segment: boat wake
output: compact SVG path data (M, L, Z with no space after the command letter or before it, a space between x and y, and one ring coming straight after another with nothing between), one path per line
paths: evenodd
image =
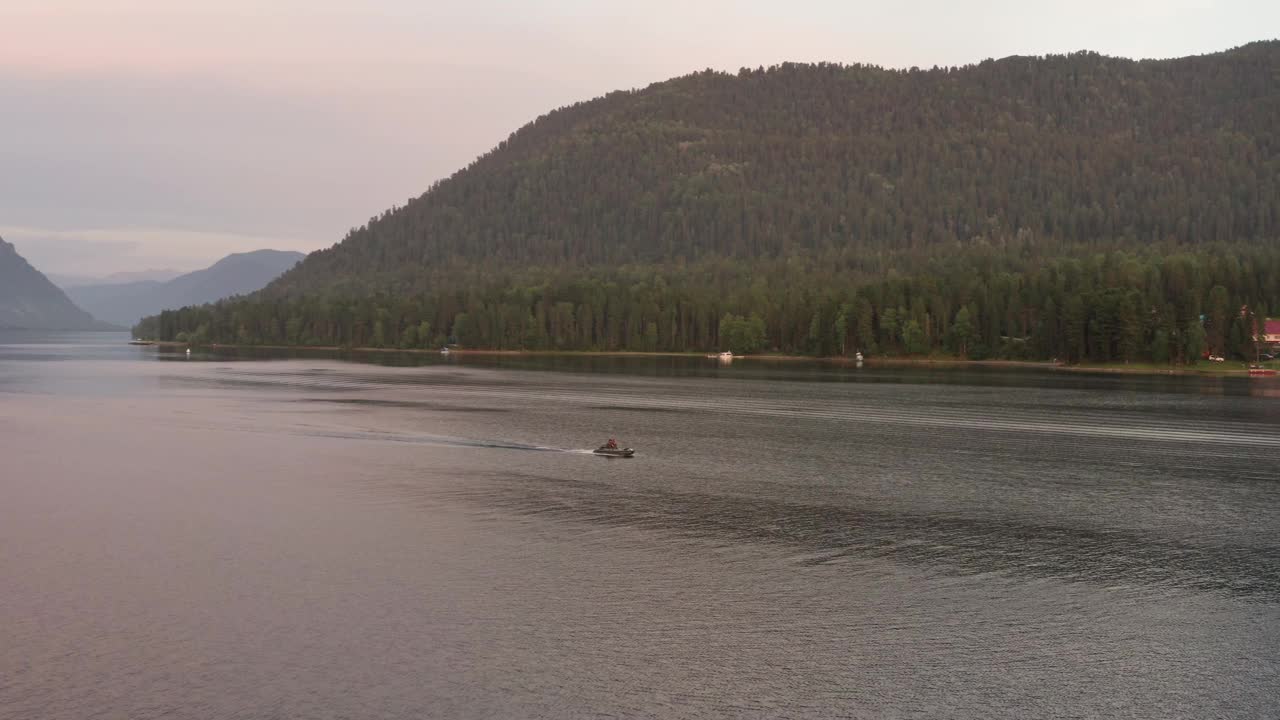
M329 430L310 428L299 433L306 436L350 440L357 440L414 444L437 446L529 451L534 452L560 453L580 455L593 455L592 449L561 448L499 440L479 440L437 435L371 431Z

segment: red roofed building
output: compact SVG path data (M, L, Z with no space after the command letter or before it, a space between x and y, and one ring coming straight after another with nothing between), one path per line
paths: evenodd
M1262 341L1266 343L1280 343L1280 320L1272 319L1266 319L1263 325Z

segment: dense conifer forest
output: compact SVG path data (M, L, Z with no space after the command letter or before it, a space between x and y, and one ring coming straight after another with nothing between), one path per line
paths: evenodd
M149 317L134 330L139 336L205 342L422 348L455 341L466 347L512 349L781 352L823 355L944 353L971 358L1184 362L1208 352L1246 358L1254 354L1253 329L1280 298L1280 45L1265 41L1210 56L1137 62L1087 53L1038 58L1014 57L958 68L891 70L865 66L787 64L726 74L707 71L563 108L538 119L462 170L401 207L390 209L251 296Z

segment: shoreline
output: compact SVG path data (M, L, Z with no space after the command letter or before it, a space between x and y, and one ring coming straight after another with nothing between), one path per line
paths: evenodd
M312 351L350 353L398 353L420 355L441 355L440 349L357 347L299 345L245 345L218 343L196 344L174 341L134 340L129 344L163 347L182 347L224 349L246 349ZM548 350L513 350L449 348L448 355L501 356L584 356L607 357L678 357L701 358L705 353L647 352L637 351L570 351Z
M1236 363L1224 363L1219 366L1156 366L1149 364L1084 364L1072 365L1051 361L1005 360L970 360L955 358L905 357L882 357L869 357L862 362L864 367L962 369L966 368L1011 369L1026 369L1072 373L1118 375L1229 377L1250 377L1247 367L1235 367ZM465 349L450 348L448 355L510 357L553 357L680 358L713 359L704 352L593 351ZM294 351L312 352L441 355L439 349L318 346L212 344L198 345L174 341L135 340L130 340L131 345L165 347L199 347L213 349ZM822 357L780 354L735 355L732 360L784 363L814 363L854 367L858 361L844 356Z

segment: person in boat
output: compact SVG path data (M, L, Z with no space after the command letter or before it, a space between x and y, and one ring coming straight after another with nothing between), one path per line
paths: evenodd
M611 437L607 442L605 446L608 449L619 449L616 440Z

